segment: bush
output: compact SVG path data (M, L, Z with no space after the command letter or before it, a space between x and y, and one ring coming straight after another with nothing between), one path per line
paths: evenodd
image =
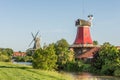
M101 70L101 74L109 75L113 75L114 69L111 68L109 64L109 66L107 65L103 65Z
M76 69L77 69L74 61L70 61L72 62L67 62L64 66L64 70L67 71L76 71Z
M24 57L23 57L17 56L19 57L15 57L15 61L20 62L25 62L25 61Z
M67 62L64 66L64 70L67 71L81 72L90 72L91 68L91 65L90 64L86 64L81 61L70 61L72 62Z
M19 57L14 57L15 61L20 62L32 62L33 59L32 56L27 56L21 57L23 56L17 56Z
M118 49L114 46L108 43L105 43L101 46L100 51L97 52L94 56L92 66L93 68L98 69L97 73L99 70L99 73L106 75L115 75L113 74L117 73L116 68L120 66L117 64L120 64L120 53Z
M4 55L1 54L0 57L0 61L7 62L11 61L10 60L10 58L8 56Z
M85 72L90 72L91 70L91 65L89 64L83 64L82 67L82 71Z
M114 76L116 76L120 77L120 68L116 69L114 72Z
M56 66L57 59L57 55L55 53L54 47L52 44L48 46L47 47L42 49L42 48L39 49L35 51L34 55L33 56L33 68L41 69L46 70L51 70L56 69L57 65Z

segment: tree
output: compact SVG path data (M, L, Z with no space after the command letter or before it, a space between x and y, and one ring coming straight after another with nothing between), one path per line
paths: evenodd
M98 41L94 40L93 43L93 45L98 45Z
M7 61L7 62L11 60L11 57L13 53L13 50L9 48L0 48L0 61Z
M57 55L55 53L54 45L53 44L49 44L47 47L42 49L42 48L39 49L35 51L34 55L33 56L33 67L38 69L49 70L56 69L57 65L56 66L57 59Z
M32 56L34 51L30 48L31 49L27 49L26 52L27 57L28 56Z
M64 39L60 39L62 40L58 40L55 44L56 54L59 54L63 52L61 51L64 51L66 47L68 50L69 45L67 41Z
M74 58L74 53L73 52L69 50L69 46L68 42L64 39L60 39L62 40L58 40L55 44L56 55L58 56L58 60L57 61L58 67L59 69L63 69L65 64L68 62L73 60Z
M100 50L97 55L94 59L96 58L97 59L93 61L95 61L93 67L100 69L100 70L102 74L113 75L113 74L117 67L120 67L120 53L118 49L114 46L107 42L108 43L105 43L102 45Z

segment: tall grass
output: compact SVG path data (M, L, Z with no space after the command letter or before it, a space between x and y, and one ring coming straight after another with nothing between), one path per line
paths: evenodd
M34 69L30 66L22 65L15 64L3 62L0 62L0 80L73 80L73 78L66 74L64 74L64 75L59 73L55 71L46 71L42 70Z

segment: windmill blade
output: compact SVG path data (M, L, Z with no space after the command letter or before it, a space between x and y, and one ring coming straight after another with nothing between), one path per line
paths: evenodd
M36 38L39 32L39 30L34 37L35 38Z
M34 38L29 45L29 48L31 44L32 44L34 40Z
M31 31L31 33L34 40L35 40L35 37Z

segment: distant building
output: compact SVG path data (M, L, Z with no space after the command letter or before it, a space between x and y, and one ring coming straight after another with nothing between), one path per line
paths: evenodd
M14 52L13 55L13 57L22 57L26 56L26 53L24 52Z

